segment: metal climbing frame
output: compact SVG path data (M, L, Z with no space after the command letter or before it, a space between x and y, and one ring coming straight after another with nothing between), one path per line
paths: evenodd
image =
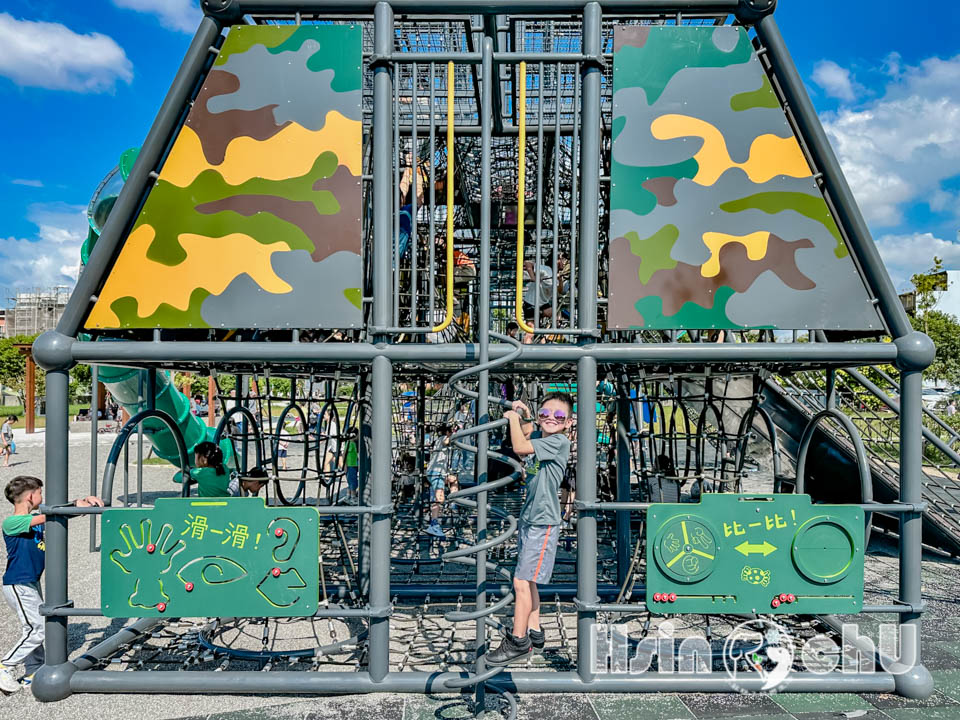
M288 0L206 0L203 19L57 330L40 336L33 352L48 373L46 450L47 664L32 684L38 699L57 700L76 692L270 693L442 692L458 688L512 692L616 692L760 690L762 678L733 679L725 673L617 674L598 672L588 641L598 615L642 611L644 603L602 603L598 590L598 517L616 513L618 554L629 560L631 514L647 512L647 502L630 502L630 428L617 428L617 502L599 501L597 479L597 373L705 376L705 367L716 373L894 364L900 371L899 499L882 507L900 519L899 603L875 609L899 615L903 656L916 660L904 673L790 673L784 686L792 692L875 691L922 697L932 692L932 678L919 660L922 447L921 372L932 359L932 343L912 330L777 29L771 0L626 0L533 2L434 0L299 2ZM67 624L72 615L97 614L97 610L73 608L69 598L66 518L91 511L67 507L68 370L75 362L252 373L270 367L276 375L304 376L321 368L349 368L365 376L369 438L360 506L320 508L321 514L360 514L367 605L361 609L330 608L326 616L367 619L367 669L354 672L213 672L115 673L90 668L158 621L144 618L72 663L68 657ZM190 101L226 26L241 23L325 21L332 18L362 20L366 26L368 83L363 106L372 128L367 142L368 173L366 327L356 343L304 342L298 330L265 341L252 335L218 343L189 332L128 336L130 342L78 342L76 336ZM645 342L636 333L603 331L599 295L605 285L600 259L607 227L600 221L609 183L601 158L609 156L609 20L637 23L728 22L729 16L750 27L798 134L893 343L785 343L754 335L749 342L681 342L674 331L662 342ZM490 605L487 551L510 535L486 538L491 493L499 481L487 482L490 430L503 422L491 419L490 374L505 366L543 372L557 367L576 379L578 499L576 579L576 671L557 672L486 669L486 618L509 597ZM412 364L452 375L451 386L476 399L476 425L456 438L463 444L473 435L478 484L450 499L476 508L475 544L447 557L475 565L475 610L449 613L448 620L477 623L476 663L472 673L391 671L389 657L392 609L390 579L393 452L392 412L395 371ZM408 264L393 262L398 239L395 201L402 147L415 148L421 158L419 111L402 124L401 88L419 89L423 77L432 111L446 92L451 123L436 126L479 142L442 159L430 121L424 150L432 174L460 161L473 164L473 187L454 188L448 177L446 214L432 197L425 218L431 235L423 256L414 251ZM545 344L520 344L492 331L506 326L505 307L520 315L522 231L512 252L505 247L503 221L512 209L493 210L498 196L523 195L527 181L537 186L535 258L567 256L570 284L552 293ZM464 335L441 335L453 316L453 243L475 251L474 318ZM437 220L452 218L455 189L463 213L476 211L474 235L447 225L444 262L433 255ZM505 160L515 134L520 150L516 189L493 185L495 164ZM714 432L718 451L726 441L719 409L699 433ZM524 171L525 145L541 159ZM431 333L432 343L401 342L401 338ZM629 416L629 397L619 396L620 419ZM508 303L493 286L517 287ZM517 206L512 218L524 224L527 213ZM702 392L702 405L710 407L710 387ZM542 159L552 148L552 170ZM494 262L512 275L494 273Z

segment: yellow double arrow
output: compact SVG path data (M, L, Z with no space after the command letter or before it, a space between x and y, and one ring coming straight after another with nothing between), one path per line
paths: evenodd
M734 548L745 556L749 556L751 554L761 554L765 557L776 550L778 548L767 541L760 544L751 543L747 541L745 541Z

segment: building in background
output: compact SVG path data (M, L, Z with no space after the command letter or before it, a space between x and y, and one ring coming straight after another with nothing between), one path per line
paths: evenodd
M22 335L33 335L55 328L66 306L71 290L68 286L54 286L50 287L17 290L12 294L7 292L7 306L3 311L2 336L7 337Z

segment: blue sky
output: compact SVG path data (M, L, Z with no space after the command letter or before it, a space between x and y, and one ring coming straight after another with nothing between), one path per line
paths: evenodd
M94 189L125 148L141 143L185 50L199 16L195 0L1 0L0 19L0 137L5 138L0 173L0 288L73 282L80 244L86 233L83 211ZM781 0L776 17L896 285L902 288L910 274L926 268L935 254L943 257L947 267L960 269L960 34L960 2L913 3L908 13L896 13L893 2L827 2L823 0Z

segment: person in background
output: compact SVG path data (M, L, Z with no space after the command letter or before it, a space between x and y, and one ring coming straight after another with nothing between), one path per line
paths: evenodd
M4 460L3 467L8 467L10 458L14 450L13 427L19 417L10 414L0 428L0 443L2 443L2 448L0 451L4 456Z

